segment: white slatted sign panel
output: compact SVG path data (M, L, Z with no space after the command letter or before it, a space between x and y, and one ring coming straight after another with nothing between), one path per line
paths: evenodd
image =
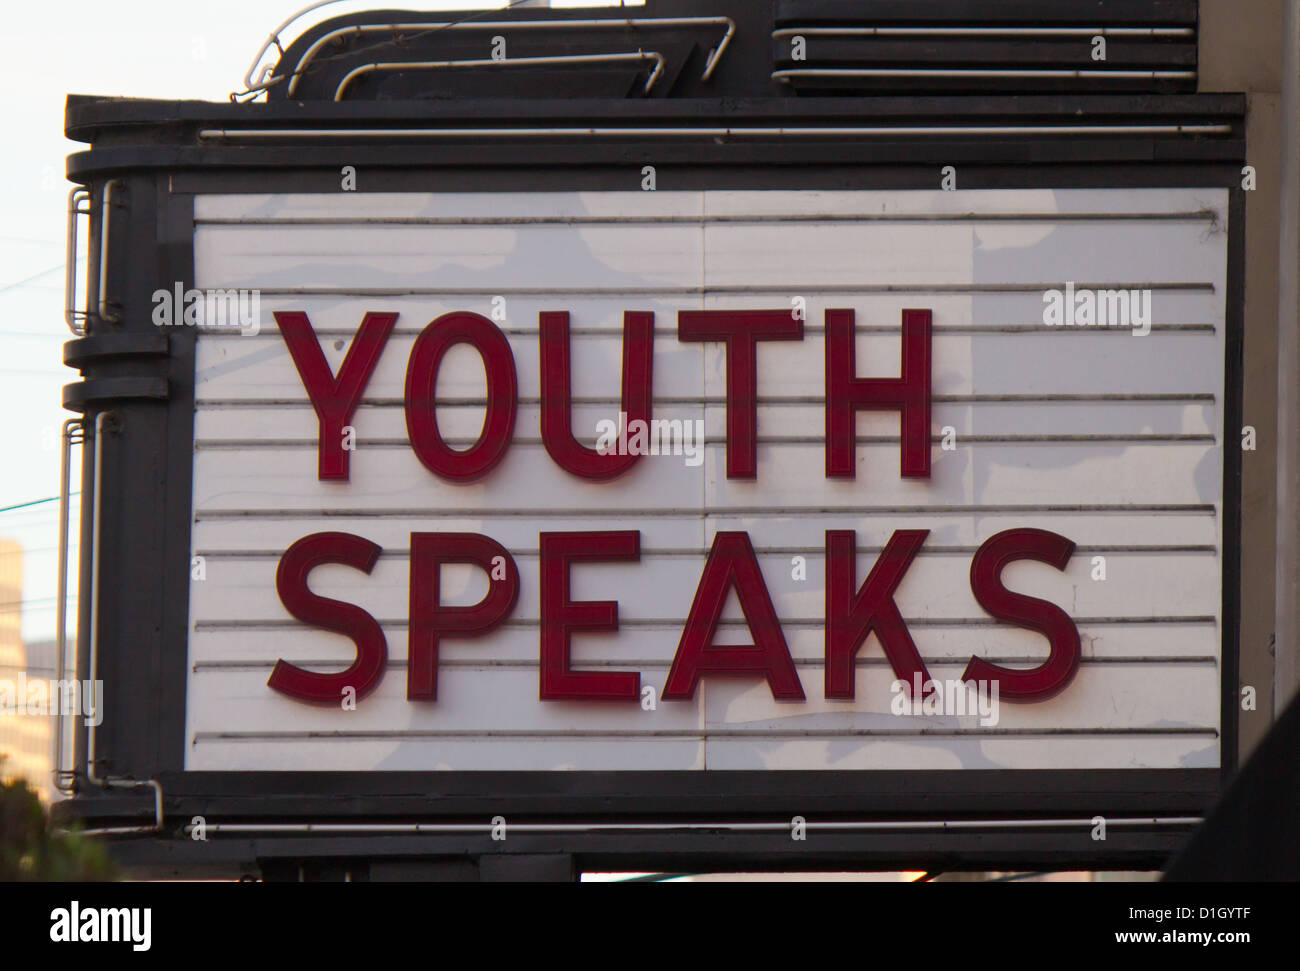
M1218 765L1222 473L1227 193L1219 189L978 192L717 192L214 196L196 200L196 286L261 290L261 333L203 333L198 344L193 548L207 575L191 584L187 768L192 770L655 769L861 769L1203 767ZM931 530L895 598L933 678L958 678L971 655L1026 668L1043 660L1044 637L990 618L972 596L969 575L973 551L997 531L1019 527L1050 529L1078 544L1066 571L1023 560L1004 571L1007 588L1059 604L1078 625L1084 655L1076 678L1048 702L1002 705L996 727L965 716L917 717L890 713L892 672L874 636L859 650L854 701L823 697L824 531L856 530L860 584L895 529ZM572 598L619 601L619 632L574 635L575 668L640 671L643 685L662 687L715 532L738 529L750 535L807 699L777 703L764 680L705 679L692 700L632 704L538 701L538 534L546 530L639 529L641 561L573 567ZM502 463L475 484L444 482L420 464L408 441L402 402L410 347L427 323L453 309L489 315L501 295L520 388L515 435ZM575 430L590 445L599 419L618 417L623 311L654 311L654 417L705 419L708 445L698 467L677 456L647 456L613 482L582 481L557 467L540 443L538 312L571 313ZM507 623L483 638L443 640L436 703L405 699L410 533L481 532L509 548L520 568L520 598ZM933 469L929 480L901 478L898 412L859 413L856 480L825 478L824 310L854 308L859 376L898 377L902 308L933 310ZM326 529L354 533L384 547L373 573L326 565L310 574L314 592L361 606L383 624L390 660L382 685L353 711L300 704L266 686L277 658L326 673L352 663L351 641L298 623L279 602L274 581L278 557L299 538ZM317 420L271 312L306 311L336 371L366 311L400 314L357 411L349 482L317 481ZM757 478L725 477L725 356L721 344L677 341L678 310L789 308L795 296L808 303L803 341L759 344ZM1151 331L1043 325L1044 290L1077 287L1151 289ZM483 422L484 371L468 346L448 352L438 382L440 427L453 445L473 442ZM484 596L488 578L470 567L443 568L443 599L470 605ZM732 595L718 640L747 643L745 621ZM792 577L792 557L806 558L807 579ZM940 447L945 425L957 433L955 450ZM1105 556L1106 579L1093 579L1094 556Z

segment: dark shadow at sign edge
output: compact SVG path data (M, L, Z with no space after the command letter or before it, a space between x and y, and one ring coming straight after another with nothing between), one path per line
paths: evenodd
M1296 696L1202 824L1167 866L1163 880L1170 882L1197 881L1300 880L1300 762L1295 756L1300 747L1300 695Z

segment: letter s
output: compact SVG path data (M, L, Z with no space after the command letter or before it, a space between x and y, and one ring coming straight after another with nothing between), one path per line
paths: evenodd
M317 595L308 589L307 578L312 569L321 564L344 564L369 574L382 551L380 546L356 535L339 532L314 533L297 541L281 556L276 575L276 590L287 611L297 619L320 629L345 635L356 644L356 660L343 672L324 674L305 670L279 658L268 681L268 687L301 701L337 705L345 688L354 688L357 698L363 697L379 685L387 660L387 645L382 629L377 621L361 607Z
M1079 634L1073 621L1060 607L1043 600L1008 591L1001 582L1001 571L1014 560L1033 559L1063 570L1074 552L1075 544L1063 536L1040 529L1021 528L999 532L984 542L973 556L970 574L971 589L980 605L994 617L1043 634L1050 643L1049 657L1036 668L1021 670L1005 668L972 656L962 677L963 681L999 681L1001 698L1010 701L1030 702L1047 700L1062 691L1076 674L1081 654Z

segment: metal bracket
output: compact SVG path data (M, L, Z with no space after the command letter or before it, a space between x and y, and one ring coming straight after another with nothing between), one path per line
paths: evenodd
M164 826L163 791L160 783L156 780L135 780L123 778L109 778L99 779L94 777L91 767L91 781L107 788L132 789L141 788L151 788L154 793L154 823L135 826L125 826L103 827L78 831L80 836L92 836L143 835L163 832Z

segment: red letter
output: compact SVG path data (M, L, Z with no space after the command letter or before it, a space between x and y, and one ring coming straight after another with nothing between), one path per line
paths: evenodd
M603 455L579 443L573 435L571 420L571 362L568 312L542 312L540 316L541 392L541 435L546 449L554 461L568 472L587 479L604 480L619 476L634 464L640 455ZM650 422L654 328L654 313L626 311L624 316L622 390L622 409L631 420Z
M617 601L570 601L570 561L639 560L639 530L626 531L541 533L539 537L540 555L540 663L539 696L540 700L638 700L640 691L640 675L636 672L614 671L574 671L570 669L570 639L573 631L618 631Z
M1049 699L1067 686L1077 671L1081 655L1079 634L1071 618L1059 607L1046 601L1007 591L1001 581L1001 572L1007 564L1020 559L1032 559L1064 570L1075 549L1075 544L1063 536L1039 529L1021 528L999 532L984 542L973 557L970 574L972 591L983 608L994 617L1043 634L1050 643L1050 655L1040 666L1027 670L1008 669L975 657L971 658L962 677L963 681L1000 680L1000 696L1010 701L1041 701Z
M678 319L678 341L723 341L726 345L727 381L727 479L755 478L756 474L757 378L756 346L759 340L803 340L803 322L787 310L761 311L706 310L702 311L680 311Z
M493 628L511 612L518 596L519 580L516 564L506 549L489 537L472 533L411 533L407 699L412 700L437 700L438 639L444 635L467 637L479 635ZM481 567L489 578L488 592L478 604L471 606L442 606L440 596L440 569L443 563L467 563ZM496 577L493 560L500 557L498 566L504 575Z
M827 398L826 411L826 477L855 477L855 439L856 413L860 410L901 410L901 476L926 478L930 477L931 379L931 310L902 310L902 378L857 378L855 360L855 311L849 310L826 310L825 361Z
M698 680L704 676L747 677L765 676L775 699L803 700L805 696L747 532L718 532L714 540L669 674L662 692L662 699L692 699ZM713 645L714 634L729 592L734 587L755 644L751 645Z
M379 623L360 607L313 594L307 586L308 575L315 566L323 564L345 564L369 574L382 550L379 546L361 537L341 532L326 532L309 535L295 542L281 557L276 574L276 589L282 604L293 617L320 629L348 636L356 644L356 660L347 670L333 674L322 674L301 669L281 659L277 662L267 683L272 689L302 701L339 705L347 688L354 688L357 700L378 686L387 661L387 644Z
M893 598L896 589L928 534L928 530L899 530L894 532L860 589L854 594L856 571L855 531L826 531L827 555L825 654L825 697L853 699L855 695L855 661L858 650L871 633L875 633L897 677L912 685L917 674L925 692L931 684L930 676Z
M510 441L514 426L517 400L517 381L513 358L507 339L494 324L479 314L470 312L452 312L437 318L422 331L413 347L407 369L405 406L407 427L413 449L422 463L437 475L456 481L472 481L486 474L501 460ZM450 347L461 342L472 344L484 361L487 384L487 405L483 429L477 442L467 450L455 450L446 445L438 429L435 407L435 393L438 370L443 356Z
M277 312L274 316L318 418L318 476L320 480L349 478L349 452L343 448L343 429L350 421L399 314L367 312L350 346L336 378L327 363L307 314L302 312Z

